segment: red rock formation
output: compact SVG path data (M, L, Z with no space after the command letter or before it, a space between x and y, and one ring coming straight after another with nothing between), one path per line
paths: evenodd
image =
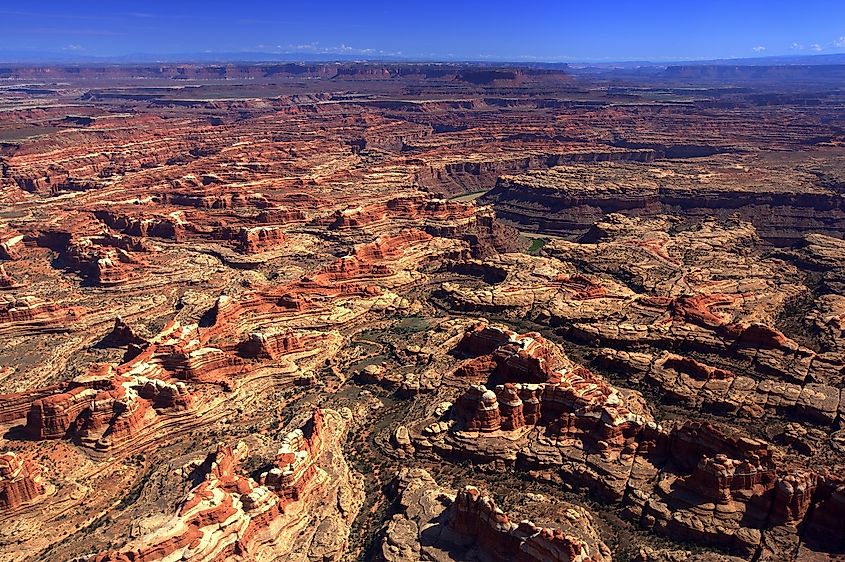
M38 240L38 244L58 252L64 266L89 278L96 284L102 286L111 286L123 284L131 278L134 270L144 263L135 256L134 252L147 252L151 249L140 239L122 235L105 234L101 236L76 237L71 231L50 230L40 233Z
M773 525L795 525L804 520L813 499L818 483L818 474L802 469L796 469L779 477L775 490L775 495L772 512L770 517Z
M0 394L0 422L7 422L26 418L33 402L61 391L67 385L57 385L28 392L13 393L7 394Z
M234 375L244 372L246 368L243 359L220 349L209 347L198 347L190 349L180 347L162 358L162 367L176 377L181 379L195 381L219 382L229 387L228 380Z
M238 317L242 310L242 307L228 295L220 295L217 299L212 307L207 313L209 320L213 326L222 326L231 323Z
M42 326L46 329L59 330L66 330L69 324L81 316L83 310L78 307L64 307L58 304L49 302L32 296L14 297L7 296L0 298L0 325L7 324L24 324L36 326Z
M389 200L389 202L363 206L336 212L327 224L330 229L359 228L374 224L387 218L412 220L419 219L454 220L470 218L475 212L475 206L471 204L440 199L429 199L422 197L402 197Z
M743 460L732 459L724 454L718 454L714 457L702 458L693 472L685 482L688 488L695 491L703 498L721 503L728 503L733 500L733 496L737 491L756 495L761 495L769 490L774 483L774 474L771 466L764 466L758 458Z
M20 258L20 249L25 236L15 232L0 228L0 260L15 260Z
M486 352L495 366L489 379L507 381L489 391L484 385L474 384L457 400L455 408L463 430L488 432L500 430L511 431L527 425L545 424L548 434L562 438L577 439L606 448L625 450L635 447L636 438L650 417L633 412L628 408L616 389L585 368L579 367L554 370L550 367L563 363L563 358L538 334L518 335L503 329L480 324L469 328L458 345L458 349L473 352Z
M219 443L215 451L208 454L205 460L196 467L194 472L198 472L204 479L217 479L225 486L230 486L237 481L240 462L246 458L249 452L247 446L244 442L239 442L236 447L232 447L223 443Z
M23 459L13 452L0 453L0 512L14 509L35 499L45 491L40 469L33 461Z
M474 355L490 355L496 366L491 378L499 381L536 383L559 380L562 374L556 370L560 363L560 357L555 355L542 336L534 332L520 334L501 328L481 323L469 328L457 346L460 351Z
M384 218L384 208L381 206L373 207L360 207L336 212L328 227L332 229L359 228L379 221Z
M473 385L456 401L455 410L462 430L489 432L500 430L511 431L527 425L546 425L548 434L560 438L581 440L588 444L606 449L625 450L636 447L635 442L644 427L651 419L630 411L616 391L590 374L586 378L576 370L568 374L559 384L511 384L499 385L494 392L481 385Z
M494 379L503 381L533 383L553 382L560 380L562 373L556 370L557 358L552 356L542 337L538 333L521 334L513 341L499 347L492 355L497 366L492 375Z
M7 272L2 264L0 264L0 289L7 289L17 287L18 285L15 281Z
M510 334L504 330L489 326L485 323L479 323L467 330L458 345L458 350L473 355L486 355L490 354L502 345L510 341Z
M457 401L457 411L465 429L469 431L482 431L486 432L499 430L502 424L497 397L494 391L488 389L483 385L471 385L463 395Z
M672 369L681 373L687 374L699 380L705 381L733 379L736 376L732 372L707 365L688 357L673 355L668 355L659 365L659 367Z
M409 230L395 236L381 237L377 238L374 242L360 246L355 252L355 257L363 262L372 261L380 261L394 259L398 258L402 256L406 248L431 240L432 236L420 230Z
M764 442L744 437L729 437L723 432L710 422L694 422L690 421L672 430L669 436L669 451L672 461L680 470L688 472L693 470L699 463L701 459L706 457L713 458L720 454L724 454L733 459L750 460L765 462L770 462L772 452ZM774 474L772 469L770 475Z
M395 272L388 263L378 263L388 260L394 260L401 257L407 248L426 242L431 239L430 235L418 230L411 230L392 237L381 237L371 243L360 246L353 255L341 257L332 264L326 266L313 275L304 279L304 283L327 285L356 279L393 276Z
M120 347L132 345L137 346L146 346L149 342L136 334L132 327L127 324L120 316L116 316L112 331L103 338L102 342L111 345Z
M162 204L191 207L202 209L226 209L250 207L264 208L269 204L263 195L255 193L245 194L239 191L232 193L202 193L196 194L188 192L173 191L160 193L157 196ZM211 183L215 180L211 175L201 179L200 185Z
M790 347L790 344L794 345L784 334L775 329L763 324L751 324L746 326L738 325L725 326L726 331L731 334L736 334L737 342L742 345L759 349L781 349Z
M490 373L496 368L496 363L491 359L493 358L489 355L484 355L462 362L454 371L455 376L462 379L469 379L478 382L486 381L489 377Z
M561 275L555 279L563 286L575 292L574 299L583 300L601 298L607 296L607 291L605 287L582 275Z
M442 220L453 220L471 217L476 210L473 204L442 199L428 199L420 197L404 197L388 200L385 205L387 212L393 216L406 219L412 219L420 217L431 218Z
M112 256L101 257L96 262L94 278L99 286L113 286L125 283L132 277L126 268L121 267L120 263L133 263L126 253L118 254L117 262Z
M395 273L387 264L375 264L360 260L354 256L347 256L339 259L331 265L325 267L315 275L305 279L304 281L319 284L328 284L357 279L361 278L384 277L389 277Z
M292 501L300 501L304 490L315 476L317 463L322 453L324 441L322 412L317 408L310 420L303 429L297 429L285 436L278 451L273 468L267 472L261 474L260 483L272 490L281 498L283 505Z
M817 492L813 498L814 507L807 521L807 533L822 545L828 545L828 548L845 548L845 484L843 480L841 471L835 474L824 474L817 486Z
M27 414L26 431L33 439L51 439L70 438L92 448L106 449L123 444L143 429L150 421L148 414L153 415L152 408L161 411L174 411L188 409L191 405L191 397L183 383L171 383L138 375L122 375L117 373L127 368L115 368L110 365L93 365L88 374L50 392L36 391L40 397L31 402Z
M496 387L495 391L499 405L499 409L501 418L501 429L507 431L514 430L525 426L526 422L524 410L524 404L519 394L519 390L511 383L507 383ZM529 419L534 419L533 412L529 411Z
M207 462L210 466L205 476L206 480L192 490L174 515L173 523L162 536L152 536L148 542L142 539L137 547L122 551L111 551L98 554L92 559L99 562L147 562L164 559L183 549L189 549L199 555L227 557L248 554L255 532L281 517L282 511L278 499L250 479L235 472L239 459L236 451L229 447L220 446Z
M523 417L525 425L536 425L540 423L543 413L543 399L544 389L543 385L521 384L515 384L516 388L523 405ZM515 424L515 428L519 427Z
M238 246L240 251L247 254L256 253L272 247L276 247L282 244L286 238L283 230L279 227L260 227L250 228L242 227L238 234Z
M184 383L179 382L175 383L171 383L158 379L149 379L145 380L139 378L137 389L138 394L141 398L150 402L155 409L160 410L173 410L177 411L190 409L193 403L192 397Z
M257 217L258 222L268 224L282 225L294 222L306 221L307 217L304 211L297 209L293 209L282 207L275 207L261 210Z
M170 239L177 241L183 240L185 236L184 222L179 213L167 216L136 217L103 210L95 212L95 216L109 227L134 237L154 237Z
M33 439L52 439L65 437L71 425L91 403L97 393L92 389L78 386L69 390L40 399L33 402L27 415L27 431Z
M251 333L247 339L238 345L238 354L244 358L263 359L278 359L284 355L303 350L310 349L319 344L324 337L316 336L300 336L289 330L280 334Z
M590 546L582 539L565 534L562 530L538 527L526 520L518 524L511 521L492 499L481 494L477 488L468 485L458 493L448 512L448 525L451 530L476 546L488 559L500 562L512 561L521 562L596 562L602 559L599 552L591 550Z
M261 485L242 473L239 464L247 455L246 447L242 442L235 448L221 444L202 462L195 466L194 474L204 480L191 490L174 515L172 521L159 532L142 538L134 545L124 550L103 552L92 558L99 562L150 562L163 559L187 548L184 556L199 557L203 559L221 559L235 556L249 558L254 553L259 534L276 531L286 517L300 517L300 515L287 515L288 508L293 504L306 501L324 446L322 420L322 412L318 409L303 429L296 430L284 438L276 460L276 467L263 475Z
M676 299L671 302L671 309L673 314L681 320L695 323L707 328L717 328L725 324L725 319L712 311L711 308L728 305L732 304L738 297L734 295L714 294L703 294L692 296L683 296Z

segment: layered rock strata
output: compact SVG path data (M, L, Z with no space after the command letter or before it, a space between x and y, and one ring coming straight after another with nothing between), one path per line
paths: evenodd
M44 483L40 468L31 460L22 458L14 452L5 452L0 455L0 511L11 511L25 504L32 502L45 492Z
M548 383L505 382L490 390L483 384L472 384L456 401L448 415L433 423L423 420L411 430L411 440L417 453L470 459L478 463L509 466L537 477L584 489L622 507L623 514L641 526L670 537L717 545L749 556L757 551L767 529L785 525L816 529L815 514L836 509L836 494L826 491L837 487L840 478L805 467L784 462L766 442L739 435L733 436L709 422L658 424L646 408L642 397L631 391L621 391L582 367L554 371L543 363ZM495 357L498 351L526 338L502 328L471 324L456 347ZM493 358L484 372L473 371L473 376L495 381L499 363ZM698 370L718 379L725 372L698 366ZM511 375L519 381L519 371ZM548 341L540 345L554 347Z
M378 559L390 561L430 559L437 560L506 560L572 562L603 562L611 559L610 550L600 540L588 513L581 508L565 504L556 505L554 511L565 514L563 524L560 528L541 527L527 520L516 523L496 505L492 498L483 494L475 486L467 486L457 492L441 488L426 470L403 468L390 485L398 512L382 528ZM549 509L551 499L539 498L528 502L522 509Z
M322 552L320 544L313 543L315 528L303 526L312 517L334 527L340 539L336 550L323 552L322 560L338 560L343 552L343 545L354 510L343 519L326 517L339 506L325 503L331 497L336 503L343 490L351 486L349 470L343 462L327 458L339 453L338 442L342 437L346 420L336 412L317 409L305 427L284 437L280 452L269 474L270 483L262 484L243 474L240 464L249 452L243 442L234 448L222 444L191 472L202 475L202 482L191 490L171 519L147 535L131 541L125 548L79 558L80 561L137 561L170 560L177 556L184 560L202 560L219 559L242 560L262 559L269 556L287 556L292 560L308 560L311 547ZM324 416L328 417L331 427L324 427Z

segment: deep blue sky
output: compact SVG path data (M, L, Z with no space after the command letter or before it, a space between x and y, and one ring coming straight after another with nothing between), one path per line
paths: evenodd
M543 1L539 2L432 0L425 1L303 0L297 2L244 0L161 1L79 0L0 0L0 51L41 51L92 56L111 56L138 53L160 54L247 51L349 54L369 58L390 55L429 59L585 61L698 59L845 52L845 0L733 0Z

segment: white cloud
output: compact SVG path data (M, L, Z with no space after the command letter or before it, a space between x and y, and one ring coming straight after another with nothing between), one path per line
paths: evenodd
M310 42L284 45L280 44L273 45L261 44L256 45L252 48L261 51L283 53L303 53L323 55L329 55L333 54L344 55L379 56L402 56L402 51L390 51L368 47L357 47L348 45L344 43L337 45L323 45L316 41Z
M834 42L834 46L837 47L845 47L845 36L841 36L836 40Z
M813 43L815 44L811 44L809 48L814 51L818 52L822 50L822 46L817 43Z
M804 48L804 46L803 45L796 42L794 42L793 44L792 42L791 49L794 50L803 50Z
M69 51L84 51L85 49L84 47L78 44L69 44L62 48L62 50Z
M753 51L758 53L762 52L766 50L766 47L764 46L756 46L752 48Z
M278 49L285 49L295 51L316 51L319 47L317 42L311 42L313 43L296 44L286 45L288 46L278 45L275 47Z

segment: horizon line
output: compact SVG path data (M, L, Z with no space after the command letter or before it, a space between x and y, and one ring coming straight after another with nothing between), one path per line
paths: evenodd
M688 63L718 63L791 59L800 60L810 59L845 58L845 53L807 53L773 54L727 57L692 57L619 59L609 58L596 59L571 57L548 58L520 56L516 57L496 57L492 56L462 57L388 54L378 55L331 53L316 53L297 51L282 52L264 51L242 51L150 53L143 52L107 55L85 54L78 52L40 51L17 51L10 49L0 49L0 64L82 64L99 63L103 64L196 63L255 63L368 63L445 64L530 65L596 65L633 64L660 66Z

